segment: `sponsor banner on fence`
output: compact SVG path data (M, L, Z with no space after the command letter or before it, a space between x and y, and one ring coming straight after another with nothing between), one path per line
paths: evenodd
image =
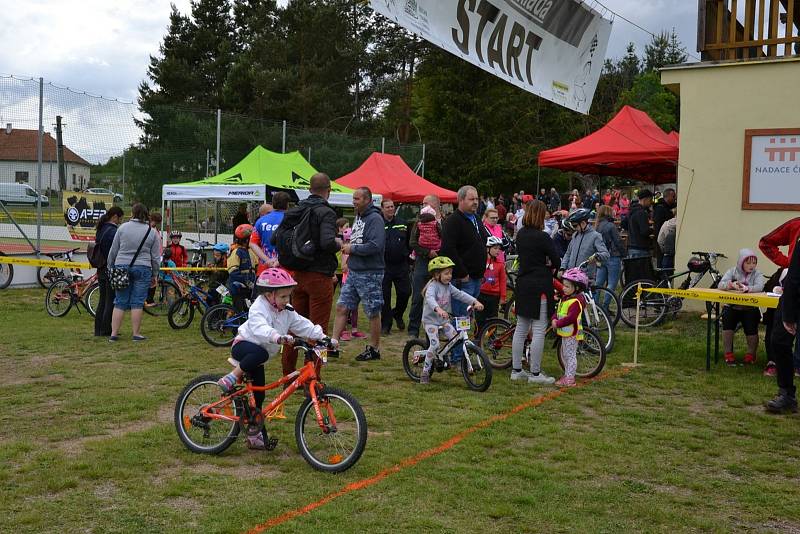
M208 199L238 201L248 201L265 200L266 196L266 189L265 185L243 185L229 184L211 185L189 184L184 185L174 184L172 185L164 185L162 188L162 197L164 201L177 200L203 200Z
M581 0L370 0L375 11L434 44L523 89L581 113L588 113L603 65L612 24Z
M778 304L779 298L771 296L766 293L741 293L725 291L717 289L691 289L683 290L679 289L657 288L648 288L642 287L641 291L646 292L663 294L687 299L736 305L756 307L776 308Z
M64 191L62 197L62 206L64 213L64 217L68 232L73 240L86 241L94 241L96 224L100 218L113 204L113 199L108 195L102 195L87 193L75 193Z

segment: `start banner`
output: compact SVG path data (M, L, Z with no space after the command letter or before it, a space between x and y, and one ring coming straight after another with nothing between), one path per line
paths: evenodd
M525 90L586 115L589 111L603 65L612 24L581 0L370 0L372 9L430 42Z
M86 193L73 193L64 191L62 195L62 206L67 229L72 239L82 241L94 241L96 225L101 216L113 205L113 200L110 195L106 195Z

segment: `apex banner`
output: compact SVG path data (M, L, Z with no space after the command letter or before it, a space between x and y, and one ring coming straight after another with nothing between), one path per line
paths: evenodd
M612 23L581 1L575 0L369 0L374 10L430 42L527 91L584 114L588 113L602 68Z
M111 195L84 193L71 193L65 190L62 195L62 207L66 226L72 240L85 241L94 241L97 222L113 204Z

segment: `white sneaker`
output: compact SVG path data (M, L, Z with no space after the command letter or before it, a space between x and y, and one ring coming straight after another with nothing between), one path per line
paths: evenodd
M552 384L555 382L555 378L547 375L541 371L538 375L533 375L535 374L529 373L528 382L532 384Z
M516 381L518 380L527 381L530 379L531 375L528 371L524 370L516 371L512 370L510 378L511 380Z

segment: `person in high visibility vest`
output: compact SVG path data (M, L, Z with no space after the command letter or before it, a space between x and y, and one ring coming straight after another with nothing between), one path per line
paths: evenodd
M563 292L563 298L556 308L556 312L553 316L551 322L552 327L561 338L562 356L564 363L564 376L554 383L560 387L572 387L576 385L575 377L577 365L577 354L578 343L583 339L582 312L586 303L583 293L589 286L588 276L580 268L570 268L562 274Z

